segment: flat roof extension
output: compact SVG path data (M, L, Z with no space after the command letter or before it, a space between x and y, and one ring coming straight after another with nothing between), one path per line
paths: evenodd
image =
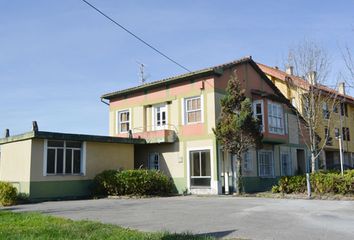
M145 144L146 142L144 139L130 138L115 137L107 136L92 135L80 134L60 133L56 132L36 131L31 131L21 134L12 136L5 138L0 138L0 145L8 143L26 140L31 139L38 139L61 140L81 141L96 142L111 143L134 144Z

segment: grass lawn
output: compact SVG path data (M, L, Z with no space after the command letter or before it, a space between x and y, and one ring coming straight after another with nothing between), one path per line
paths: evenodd
M171 240L196 239L194 240L215 239L211 237L186 234L156 233L146 233L128 229L113 225L100 223L89 221L75 221L62 218L49 216L37 213L17 213L0 210L0 239L59 239L68 239L72 240L77 239L109 239L132 240L136 239L167 240Z

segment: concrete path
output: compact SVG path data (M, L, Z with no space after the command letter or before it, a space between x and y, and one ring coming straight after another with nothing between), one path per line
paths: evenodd
M109 199L51 202L15 206L8 209L16 211L36 211L57 216L70 218L75 220L86 219L115 224L144 231L153 231L190 232L198 234L210 234L215 236L228 238L237 237L251 239L354 239L354 202L346 201L294 200L258 198L219 197L207 197L187 196L189 197L156 198L146 199Z

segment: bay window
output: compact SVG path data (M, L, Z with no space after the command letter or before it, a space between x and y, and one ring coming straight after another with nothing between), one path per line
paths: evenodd
M284 117L282 105L277 103L271 102L269 100L268 105L268 122L269 132L275 134L284 134Z
M264 129L264 123L263 106L263 100L255 100L257 101L253 101L253 114L256 119L258 119L259 123L261 127L261 130L263 133Z

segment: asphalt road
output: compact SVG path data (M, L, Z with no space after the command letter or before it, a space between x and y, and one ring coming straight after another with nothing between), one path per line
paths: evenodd
M229 197L221 196L205 197L190 196L186 197L157 198L143 199L109 199L51 202L47 202L36 204L20 205L8 208L15 211L37 211L48 214L74 219L86 219L115 224L143 231L155 231L190 232L198 234L210 234L215 236L228 238L237 237L251 239L354 239L354 201L299 200Z

